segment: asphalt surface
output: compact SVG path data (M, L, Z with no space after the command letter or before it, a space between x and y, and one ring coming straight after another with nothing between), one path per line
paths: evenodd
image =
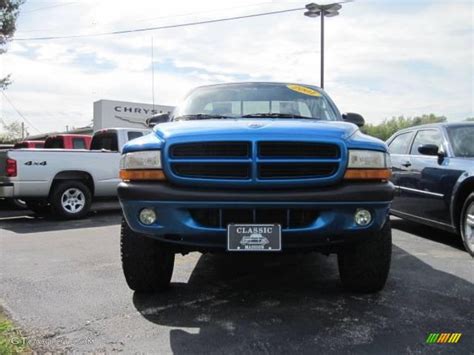
M336 257L316 254L285 256L214 255L194 253L177 257L170 290L162 294L142 295L129 291L122 274L119 253L119 211L102 211L82 221L58 221L36 218L23 211L0 211L0 304L23 331L23 340L39 351L56 350L140 353L339 353L474 353L474 263L456 236L438 230L397 219L393 220L393 257L391 273L385 289L377 295L360 295L344 292L338 278ZM432 332L457 332L463 334L458 344L425 344L426 336Z

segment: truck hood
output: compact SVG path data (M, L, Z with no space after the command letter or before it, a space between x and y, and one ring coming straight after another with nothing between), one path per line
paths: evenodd
M328 138L345 140L359 129L354 124L338 121L323 121L303 119L220 119L218 120L202 120L180 121L166 123L157 125L154 130L157 136L165 141L184 138L191 138L197 136L202 138L216 136L223 138L230 136L242 138L256 136L260 138L270 137L273 138L293 136L310 139L326 137Z
M320 141L344 142L347 148L387 151L387 145L379 139L363 134L355 124L338 121L322 121L303 119L222 119L220 120L202 120L180 121L158 124L154 129L154 133L133 140L125 145L123 149L124 153L135 151L162 149L163 145L168 144L196 141L229 140L285 140Z

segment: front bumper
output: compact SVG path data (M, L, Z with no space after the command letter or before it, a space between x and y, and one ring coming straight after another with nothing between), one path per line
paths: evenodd
M178 187L167 183L139 182L123 183L118 186L118 194L125 217L131 229L159 240L177 244L192 250L225 249L227 232L226 226L212 227L203 225L196 220L190 211L194 209L311 209L317 211L317 217L305 227L282 228L282 249L312 249L336 245L347 242L357 242L381 230L388 217L390 204L393 197L394 188L392 183L346 183L333 187L309 189L275 190L215 190L203 188L192 188ZM365 208L372 212L373 219L369 225L362 227L355 224L354 215L357 208ZM158 216L156 222L148 226L141 223L138 218L140 210L145 207L153 208Z

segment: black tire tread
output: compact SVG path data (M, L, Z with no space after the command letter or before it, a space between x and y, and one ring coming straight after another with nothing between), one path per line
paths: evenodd
M339 253L338 258L338 263L340 276L343 286L348 290L353 292L368 293L374 293L380 291L384 287L389 273L391 260L392 248L392 239L390 221L387 220L382 230L365 242L359 243L346 248Z
M149 292L165 290L169 286L174 266L174 252L161 243L151 238L135 232L131 230L123 217L121 227L121 254L122 266L126 281L128 285L132 290L140 292Z

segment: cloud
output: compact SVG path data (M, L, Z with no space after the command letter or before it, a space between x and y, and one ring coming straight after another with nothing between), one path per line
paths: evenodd
M286 81L319 84L319 20L304 17L301 11L259 18L128 35L39 42L13 42L8 53L2 56L2 73L11 73L14 83L7 92L19 110L43 131L56 130L63 125L76 126L88 123L92 116L92 102L104 98L146 102L151 102L151 39L153 35L156 91L156 101L162 104L177 104L182 96L194 86L218 82L250 80ZM342 111L361 112L370 123L396 115L415 115L432 112L447 115L451 120L473 116L473 5L471 1L369 2L345 3L340 16L326 20L326 88ZM302 6L300 2L241 1L230 4L208 0L198 3L190 1L174 2L134 1L132 7L129 1L85 1L74 5L55 8L50 11L25 13L19 20L17 37L87 33L169 24L289 8ZM2 100L2 116L9 120L18 118L9 105ZM43 17L47 14L52 17L46 24ZM36 28L44 31L25 32Z

